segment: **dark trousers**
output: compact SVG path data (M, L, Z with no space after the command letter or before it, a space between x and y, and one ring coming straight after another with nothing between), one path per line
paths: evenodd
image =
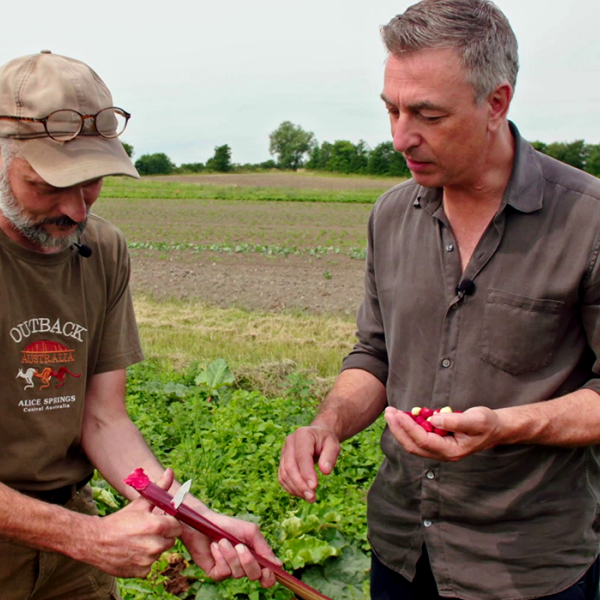
M371 600L451 600L439 596L425 547L423 547L423 552L417 564L415 579L411 582L396 572L383 565L372 552L371 579ZM537 600L599 600L599 559L597 558L581 580L571 587L559 593L541 597Z

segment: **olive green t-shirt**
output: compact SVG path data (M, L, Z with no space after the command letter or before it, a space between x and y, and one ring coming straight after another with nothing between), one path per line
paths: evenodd
M126 242L115 226L91 214L81 241L93 250L89 258L81 257L75 248L52 254L44 254L26 249L15 243L0 231L0 335L2 354L0 365L0 452L0 482L22 491L36 491L53 489L81 481L94 469L80 447L83 412L87 387L94 374L120 369L143 359L128 285L130 269Z

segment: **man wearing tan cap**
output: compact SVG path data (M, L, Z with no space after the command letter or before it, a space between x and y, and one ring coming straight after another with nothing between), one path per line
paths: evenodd
M93 70L81 62L47 52L14 60L0 68L0 251L0 334L2 342L0 424L0 593L2 600L119 599L114 577L146 576L154 560L180 537L200 567L213 579L246 576L270 587L275 581L272 573L262 569L245 548L222 541L218 545L182 526L173 517L152 513L152 506L121 482L134 468L143 467L150 477L172 492L179 488L170 470L164 471L125 412L125 367L143 359L128 286L129 258L124 238L112 225L89 212L107 175L139 177L118 139L131 115L114 105L109 90ZM116 489L133 500L127 507L105 518L97 518L88 483L96 467ZM199 501L191 497L187 502L266 556L278 562L255 525L213 513Z

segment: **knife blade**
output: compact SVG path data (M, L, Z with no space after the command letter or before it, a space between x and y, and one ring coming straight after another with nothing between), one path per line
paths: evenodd
M190 479L183 484L177 492L171 501L171 503L175 509L179 509L185 498L189 492L190 488L191 488L192 480Z

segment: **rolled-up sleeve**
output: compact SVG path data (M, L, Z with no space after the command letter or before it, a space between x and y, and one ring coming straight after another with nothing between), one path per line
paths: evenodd
M361 369L370 373L386 385L389 367L384 326L377 290L377 274L375 270L374 251L374 223L377 216L377 204L370 215L368 227L368 241L366 265L364 297L357 316L357 336L358 340L353 349L345 358L342 365L342 371L348 369Z

